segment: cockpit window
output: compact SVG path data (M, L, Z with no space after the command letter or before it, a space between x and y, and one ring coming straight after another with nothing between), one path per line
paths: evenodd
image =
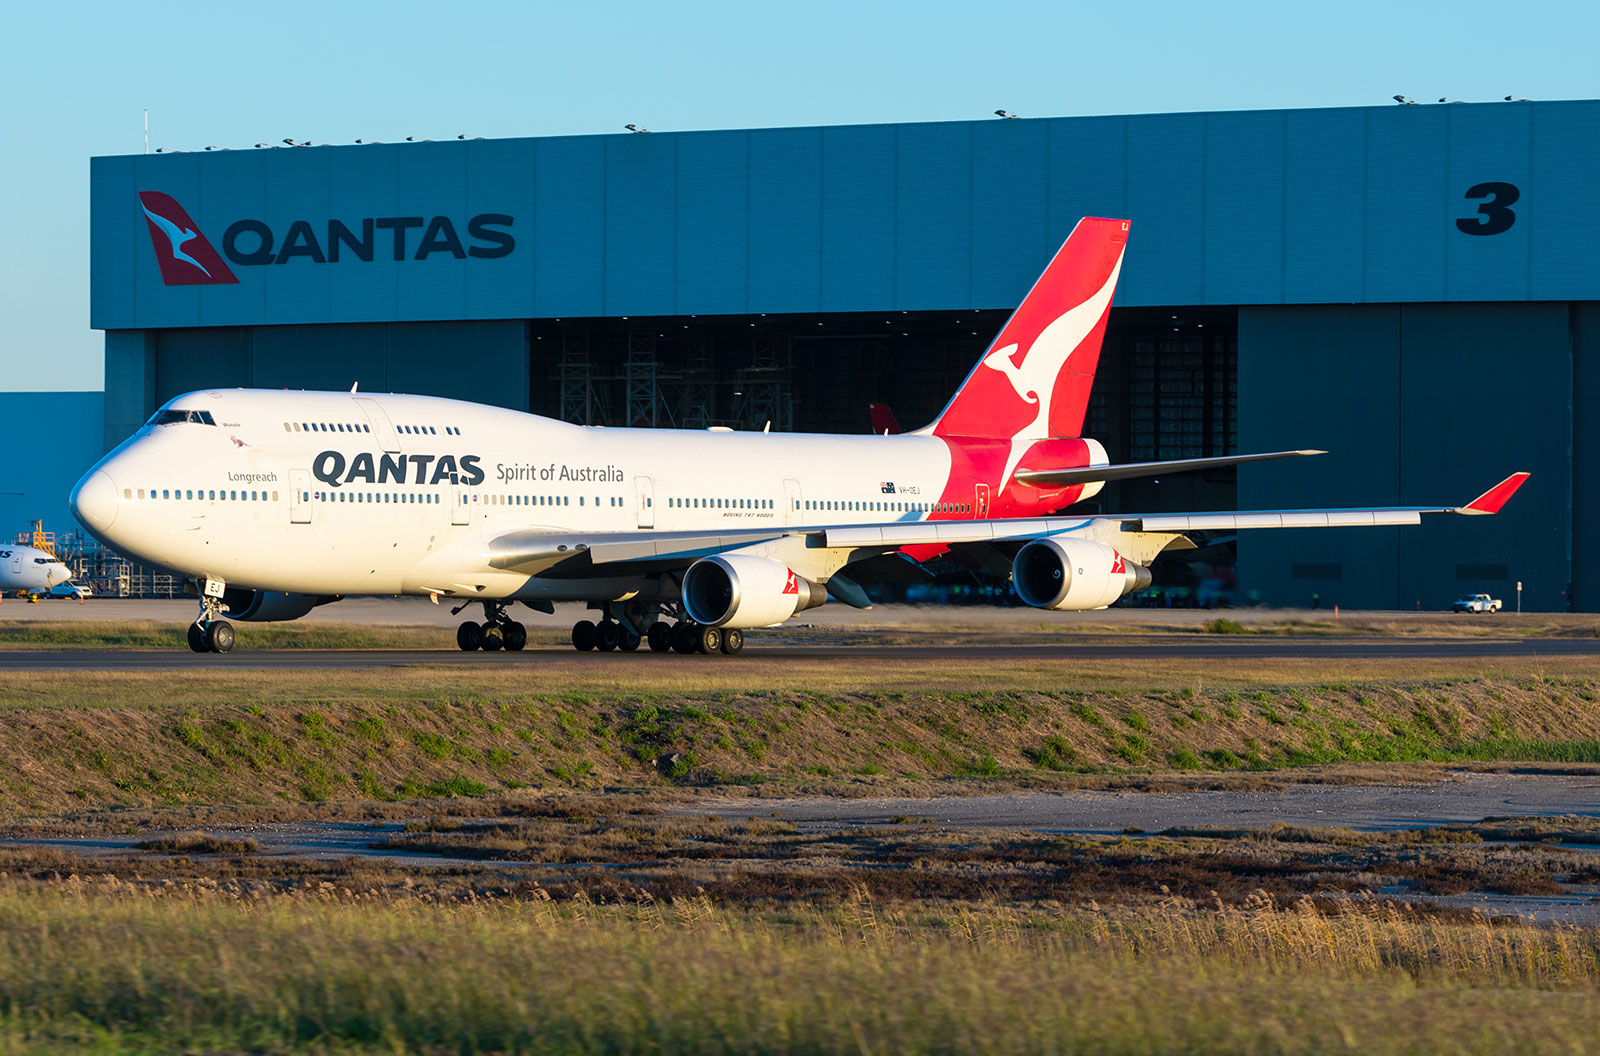
M216 424L210 412L205 410L190 410L167 408L156 412L146 424L151 426L155 426L185 422L212 426Z
M50 563L50 559L46 558L35 558L34 561L35 564L45 565Z

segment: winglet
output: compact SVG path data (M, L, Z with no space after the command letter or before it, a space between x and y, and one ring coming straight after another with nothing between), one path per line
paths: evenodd
M1465 514L1496 514L1530 476L1528 472L1519 472L1510 476L1463 507L1459 508L1457 512Z

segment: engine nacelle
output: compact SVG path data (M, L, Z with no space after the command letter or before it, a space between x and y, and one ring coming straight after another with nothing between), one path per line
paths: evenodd
M249 590L229 587L225 590L222 599L226 609L225 615L233 620L249 622L269 622L294 620L304 616L316 607L334 601L336 597Z
M1031 607L1060 611L1079 611L1105 607L1125 594L1148 586L1151 581L1150 569L1125 559L1111 547L1095 541L1071 537L1049 537L1031 541L1021 548L1013 562L1012 579L1018 596Z
M703 558L687 568L682 585L682 599L685 609L692 620L707 627L754 628L778 625L796 613L823 604L826 599L826 589L797 575L783 563L752 555L730 554Z

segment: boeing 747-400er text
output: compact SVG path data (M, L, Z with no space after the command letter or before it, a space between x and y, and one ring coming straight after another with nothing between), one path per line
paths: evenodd
M508 612L516 601L548 613L556 601L586 601L601 617L573 626L576 648L737 653L746 629L775 626L827 599L864 607L863 562L953 555L1009 576L1024 603L1051 611L1098 609L1149 583L1148 565L1164 548L1192 546L1185 532L1250 528L1411 524L1425 513L1492 514L1527 477L1518 473L1464 506L1153 514L1060 513L1112 480L1321 453L1294 451L1110 466L1102 444L1079 435L1129 231L1127 220L1082 219L942 413L924 429L887 435L813 435L582 427L505 409L424 396L251 390L199 391L176 397L86 474L70 495L75 515L105 545L193 580L200 606L188 638L194 650L226 652L234 642L232 620L286 620L347 595L426 595L482 604L485 620L459 626L462 649L521 649L527 632Z

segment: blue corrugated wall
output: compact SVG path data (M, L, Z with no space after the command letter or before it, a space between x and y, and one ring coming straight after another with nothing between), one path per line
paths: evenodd
M98 158L92 162L92 326L107 329L290 323L995 307L1012 306L1081 215L1125 215L1135 228L1117 303L1125 305L1248 304L1593 299L1600 286L1600 102L1550 102L1017 120L380 145ZM235 219L263 220L281 240L296 218L323 232L329 219L449 215L464 238L467 218L485 211L512 215L516 249L501 259L393 259L381 230L375 259L237 266L238 285L163 286L135 191L173 194L215 245ZM1511 228L1490 237L1462 233L1455 221L1478 215L1467 189L1488 182L1512 184L1520 194Z

